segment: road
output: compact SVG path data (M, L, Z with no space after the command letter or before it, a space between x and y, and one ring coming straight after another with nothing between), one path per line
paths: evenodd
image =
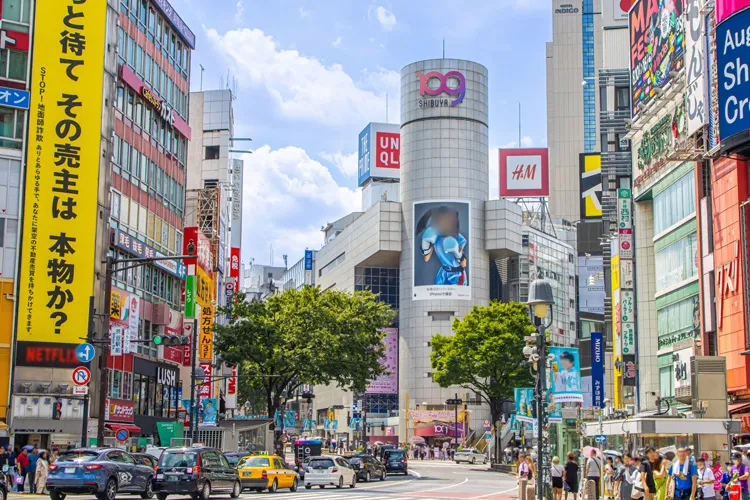
M359 482L355 489L344 488L340 490L332 488L306 490L302 487L295 493L280 491L272 495L266 493L244 492L240 498L250 500L256 497L269 497L275 499L323 500L340 498L342 500L417 500L444 500L448 499L467 500L509 500L518 496L515 477L509 475L488 470L488 466L479 465L457 464L450 462L424 461L409 461L410 472L408 476L389 476L385 482L375 481L369 483ZM27 500L38 496L10 494L9 500ZM92 496L69 497L70 500L97 500ZM187 497L170 497L169 500L191 500ZM134 499L139 497L126 495L118 498ZM224 500L227 496L217 497Z

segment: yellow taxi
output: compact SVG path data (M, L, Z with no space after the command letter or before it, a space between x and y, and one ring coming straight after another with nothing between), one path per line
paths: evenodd
M275 492L281 488L289 488L291 492L296 492L298 487L299 477L297 473L286 465L283 459L276 455L257 455L245 457L239 461L237 468L243 490L249 489L261 492L266 489L270 492Z

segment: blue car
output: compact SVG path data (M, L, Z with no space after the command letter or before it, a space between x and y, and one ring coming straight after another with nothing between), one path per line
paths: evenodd
M143 499L151 499L154 495L153 484L155 472L153 468L139 463L128 453L119 449L98 449L94 448L69 450L61 454L57 461L50 465L46 486L49 491L51 500L62 500L69 494L94 494L100 500L115 500L118 493L140 494Z

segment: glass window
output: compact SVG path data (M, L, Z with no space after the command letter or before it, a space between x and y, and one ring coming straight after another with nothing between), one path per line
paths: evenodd
M3 20L15 21L17 22L28 23L29 21L30 8L31 0L2 0L2 12Z
M697 233L691 233L690 235L677 241L658 252L655 257L656 269L656 291L661 292L673 286L696 276L697 272L696 261L698 257L697 252Z
M692 215L695 215L695 182L693 172L691 171L681 178L665 190L654 197L653 207L654 213L654 234L657 235L663 232L677 223Z
M670 366L661 367L659 370L660 381L659 381L661 396L663 398L674 397L674 385L673 368L670 364Z
M116 94L116 106L120 111L124 113L125 109L124 104L124 99L125 91L124 87L117 87Z
M27 52L12 50L7 50L7 78L14 80L26 80L27 56Z
M134 68L135 60L135 50L136 44L133 38L128 37L128 48L127 52L126 59L131 68Z

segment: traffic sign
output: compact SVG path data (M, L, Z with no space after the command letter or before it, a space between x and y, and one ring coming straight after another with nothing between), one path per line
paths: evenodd
M489 432L488 431L485 435L485 439L488 441L490 441L492 437L492 434Z
M490 428L490 421L485 419L484 422L484 428L487 430L491 429Z
M129 439L130 435L130 433L127 429L123 428L119 428L116 432L115 434L115 438L116 438L118 442L125 442Z
M595 436L595 440L597 443L601 443L603 444L607 442L607 439L605 435L601 435L601 434Z
M93 345L88 343L84 343L77 346L75 353L77 358L79 362L86 363L90 362L94 357L95 351Z
M73 370L72 377L73 382L77 385L81 386L86 385L90 382L91 377L91 373L89 369L83 366L79 366Z
M289 442L289 437L287 434L283 434L281 437L281 440L282 444L285 444Z
M71 389L73 389L73 395L78 395L83 396L88 395L88 386L75 386Z

